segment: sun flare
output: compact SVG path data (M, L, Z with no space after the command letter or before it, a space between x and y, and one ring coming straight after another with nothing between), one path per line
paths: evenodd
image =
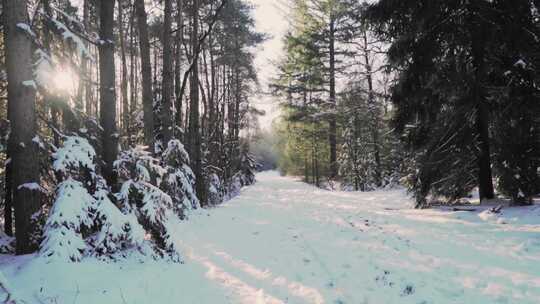
M78 75L68 68L59 68L53 76L53 82L54 90L58 91L58 92L71 95L76 91L78 84Z

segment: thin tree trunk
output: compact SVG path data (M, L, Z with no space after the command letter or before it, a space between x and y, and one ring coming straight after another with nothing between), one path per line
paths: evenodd
M89 72L89 61L84 55L81 64L81 75L79 84L80 88L79 89L84 91L85 109L87 115L90 116L92 115L92 102L91 85L92 75L90 70ZM90 0L84 0L83 5L83 24L87 32L89 28L89 20ZM84 44L88 47L88 42Z
M168 143L174 136L173 111L172 105L174 80L173 67L171 27L172 20L172 0L164 0L165 7L164 14L163 37L163 52L162 75L162 92L161 117L162 129L163 143L166 147Z
M124 30L123 5L121 0L118 4L118 16L119 38L120 44L121 66L121 84L120 82L122 101L122 113L123 129L124 133L127 137L127 144L130 145L130 122L129 111L128 88L128 77L127 64L125 42Z
M306 183L309 183L309 164L308 166L309 158L309 154L307 149L306 149L304 157L304 179Z
M183 17L182 13L183 7L183 0L177 0L177 14L176 16L177 28L175 36L175 48L176 52L175 57L175 68L174 72L175 76L175 95L176 101L175 106L176 114L175 121L175 125L182 128L182 100L183 98L181 90L182 85L181 68L181 61L183 38Z
M332 16L329 26L330 33L329 50L330 74L329 88L330 90L330 103L333 108L332 110L335 110L336 104L336 78L335 55L335 21ZM330 157L330 177L334 179L337 175L337 124L336 120L335 113L331 113L331 116L329 122L329 135Z
M206 187L202 169L201 132L199 122L200 117L199 110L199 69L198 65L199 47L199 36L198 32L199 22L198 18L199 4L199 0L193 0L192 9L193 27L191 35L191 39L193 59L194 64L193 65L190 84L190 108L189 131L188 141L189 145L190 155L192 162L191 164L196 178L196 192L202 206L207 205Z
M209 111L208 115L209 145L209 163L213 165L217 165L219 156L218 135L220 131L216 126L218 126L217 115L218 108L216 105L216 93L219 74L216 71L216 66L212 44L212 38L209 34L209 44L210 70L210 89L208 101L208 107Z
M100 15L100 32L99 57L100 81L100 122L103 129L102 142L102 147L103 175L109 185L114 189L116 186L116 174L113 169L113 162L116 160L118 152L118 137L116 121L115 70L113 26L114 28L114 10L115 0L101 0Z
M233 141L231 144L232 150L233 152L231 156L233 160L233 166L234 170L233 174L237 172L240 168L241 156L239 136L240 122L240 105L242 96L241 95L241 87L240 70L238 64L235 71L235 91L234 110L233 120L234 119Z
M98 57L98 60L94 62L96 63L91 63L91 71L93 71L93 78L95 78L95 83L100 83L99 59L99 48L95 47L93 52L94 56L94 58ZM99 99L100 93L99 86L97 89L93 90L92 94L93 92L92 102L94 114L97 119L99 112L100 114L100 106Z
M32 140L36 135L37 124L35 107L36 95L36 87L32 81L33 77L32 42L28 33L21 28L20 24L30 25L27 16L27 0L4 0L4 20L7 74L8 78L8 115L11 120L11 131L9 139L9 149L12 160L13 196L13 204L15 208L16 248L16 254L25 254L30 253L37 249L37 243L32 238L32 233L35 227L32 222L32 218L40 209L40 191L35 187L29 187L30 182L39 184L39 172L38 147Z
M130 89L129 114L130 120L134 119L137 108L137 83L138 79L136 75L136 71L137 67L135 59L135 32L134 28L135 16L136 15L134 7L132 5L131 10L130 23L129 30L130 34L129 45L130 71ZM132 128L128 130L128 143L130 146L133 145L133 136L137 131Z
M135 0L139 35L139 44L141 60L142 82L142 98L143 110L144 132L144 138L145 144L149 146L153 152L154 138L154 120L153 103L152 80L152 72L150 52L150 46L148 34L147 14L146 13L144 4L144 0Z
M4 232L9 236L13 236L13 190L12 175L13 173L11 169L11 162L6 162L5 171L5 183L4 212ZM11 155L10 155L9 150L6 156L6 159L9 160Z
M370 60L369 47L366 30L363 33L363 43L364 41L363 50L363 58L364 56L366 74L368 85L368 100L369 112L370 112L372 121L371 121L370 125L372 136L373 145L375 161L375 183L379 188L382 184L381 161L380 155L379 134L379 130L375 96L373 84L372 69Z
M207 55L207 47L201 51L202 57L202 63L204 78L204 82L200 84L202 96L203 101L204 111L202 119L202 129L205 133L202 138L208 138L212 132L211 127L211 122L208 118L211 111L211 107L212 101L210 100L211 96L211 87L210 85L208 64Z
M53 133L53 141L54 145L58 147L60 144L60 139L58 133L56 130L60 131L60 126L58 117L60 112L60 108L57 100L52 98L51 94L45 91L43 98L43 103L50 107L51 122L52 126L56 129ZM49 56L51 56L51 44L52 38L48 23L46 22L43 28L43 47ZM47 16L51 16L52 14L49 0L43 0L43 7L44 11Z

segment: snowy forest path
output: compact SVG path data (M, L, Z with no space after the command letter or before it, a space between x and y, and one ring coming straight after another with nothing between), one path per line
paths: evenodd
M394 190L359 193L322 190L274 172L258 173L256 184L243 189L239 196L215 208L193 211L188 220L171 223L172 236L186 263L181 264L163 260L154 260L136 255L111 263L88 257L79 263L53 262L31 255L20 256L0 255L0 271L26 303L74 303L79 304L112 303L142 304L151 303L258 304L300 303L355 304L418 304L505 303L540 304L540 205L520 208L504 208L500 214L489 213L490 207L474 207L475 211L453 211L449 208L417 210L411 208L412 201L403 190Z
M411 201L402 190L379 191L364 193L335 192L318 189L291 178L281 177L274 171L258 174L256 184L243 190L240 196L216 208L195 216L183 226L186 230L179 235L178 241L186 256L186 262L203 265L206 270L205 277L225 289L231 303L473 303L540 303L540 226L534 224L539 220L521 216L520 222L513 222L512 210L506 219L489 217L486 212L454 212L447 210L414 210L410 208ZM540 211L539 207L533 207L537 217Z

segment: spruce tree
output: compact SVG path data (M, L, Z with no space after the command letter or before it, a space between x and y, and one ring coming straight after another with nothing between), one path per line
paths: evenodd
M485 89L487 75L485 54L487 49L486 39L490 36L491 30L484 19L490 10L476 2L469 5L462 5L461 1L419 1L414 3L383 0L368 8L368 17L377 30L380 37L390 42L391 46L388 53L390 65L398 72L398 83L393 87L392 98L395 109L394 121L397 132L404 135L405 141L415 154L415 163L418 169L411 180L419 207L425 205L428 195L432 197L442 196L450 200L464 196L475 186L479 186L481 199L493 198L490 163L489 111Z
M440 196L450 201L464 196L477 185L481 199L494 198L492 178L497 178L499 191L513 198L513 202L528 202L538 186L538 131L536 85L537 46L534 41L538 31L536 11L529 1L510 3L506 1L429 1L405 2L382 0L368 8L368 18L380 36L390 42L389 63L398 74L398 83L392 88L392 99L396 113L394 119L397 133L403 135L406 143L414 154L414 166L410 181L419 206L426 205L428 196L434 199Z
M489 53L491 65L490 78L490 89L491 101L494 105L493 121L495 172L497 176L498 188L502 193L512 198L513 202L517 204L532 204L532 197L540 192L540 114L540 107L538 91L538 86L540 62L540 55L536 38L540 33L538 9L531 9L531 1L494 1L495 14L493 18L496 32Z

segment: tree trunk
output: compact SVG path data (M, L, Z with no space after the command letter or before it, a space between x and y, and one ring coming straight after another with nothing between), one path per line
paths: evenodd
M59 147L60 143L60 138L56 130L60 131L60 126L58 118L60 111L60 102L56 99L52 98L51 94L45 91L43 98L43 103L50 107L51 122L52 126L56 129L53 133L53 142L56 147ZM52 38L48 23L46 20L43 30L43 47L46 53L51 57L51 42ZM43 0L43 10L47 16L51 16L52 14L49 0Z
M375 183L379 188L382 184L382 180L381 163L380 152L379 137L378 114L374 91L372 74L371 59L370 61L369 47L366 30L365 32L364 30L363 35L364 48L363 53L365 64L366 75L368 84L368 100L369 112L370 112L372 121L371 121L370 125L372 136L374 156L375 158Z
M135 0L139 35L139 44L141 60L142 82L142 98L143 110L144 132L144 138L145 144L149 146L153 152L154 136L154 120L153 103L152 80L152 72L150 52L150 46L148 34L147 16L144 4L144 0Z
M483 81L486 73L485 68L485 44L487 24L484 24L479 15L480 11L479 3L473 0L469 6L471 17L470 33L472 42L471 47L472 62L474 70L474 80L472 96L472 101L476 109L477 146L478 150L477 160L478 164L478 180L480 201L494 198L494 192L492 178L490 148L489 131L489 111L483 87Z
M118 137L116 121L115 73L114 44L113 28L114 26L114 0L101 0L100 15L100 30L99 59L100 81L100 122L103 129L102 142L102 147L103 175L110 187L116 188L116 174L113 169L113 162L116 160L118 152Z
M120 44L121 66L121 81L120 85L121 89L122 105L122 113L123 131L127 138L127 142L128 146L131 142L130 137L130 118L129 111L128 88L128 76L126 54L125 40L124 29L123 7L123 3L120 1L118 4L118 16L119 38Z
M168 142L174 137L173 112L172 105L174 81L173 66L171 33L172 13L172 0L165 0L163 35L163 52L162 75L162 91L161 118L163 143L166 148Z
M331 110L335 110L336 106L336 78L335 55L335 21L332 16L329 26L330 33L329 50L330 78L329 82ZM329 135L330 157L330 177L334 179L337 175L337 124L335 114L331 112L329 122Z
M8 81L8 115L11 120L11 132L8 145L12 160L13 194L15 211L16 253L21 254L30 253L37 249L37 244L32 237L33 230L36 226L32 224L32 218L40 209L40 190L34 187L25 187L30 183L39 183L39 172L38 147L32 140L36 135L36 113L35 109L36 89L33 80L32 42L30 36L20 25L24 24L29 27L29 22L27 18L27 0L4 0L4 8L6 60Z
M219 130L218 106L219 100L217 100L217 94L219 79L219 74L218 69L216 65L212 43L213 41L211 36L209 36L209 49L211 82L210 83L209 103L208 124L209 136L208 140L209 144L209 158L208 162L212 165L218 165L219 150L220 148L218 144L219 140L219 133L223 133L223 129Z
M130 69L130 76L129 74L130 82L130 90L129 115L130 119L134 119L137 108L138 85L137 68L138 68L135 59L135 19L136 13L134 8L132 7L131 11L129 31L130 31L129 47ZM137 131L132 128L128 132L129 140L128 142L130 146L134 144L132 137Z
M189 144L190 155L192 162L191 164L196 178L196 192L202 206L207 205L206 189L205 182L202 170L201 139L201 135L199 123L200 116L199 111L199 69L198 65L199 45L199 37L198 30L199 24L198 20L199 0L193 0L192 9L193 27L191 35L192 52L193 56L192 60L194 62L191 75L190 86L190 108L189 129L189 133L187 141Z
M182 87L181 66L181 61L183 38L183 17L182 13L183 7L183 0L177 0L177 14L176 16L177 28L175 36L175 48L176 52L175 57L175 68L174 72L175 76L175 96L176 100L175 107L175 126L182 128L182 99L183 99L181 87Z
M233 136L231 144L232 152L230 156L233 161L233 175L240 169L241 156L240 149L239 135L240 121L240 105L242 96L241 95L241 86L240 71L239 62L237 62L234 71L235 92L234 99L234 112L233 117L234 121L233 126ZM239 45L237 40L236 45L236 49L239 50Z
M4 209L4 232L9 236L13 236L13 189L12 176L11 163L6 161L5 172L5 186ZM10 159L10 155L9 150L5 158L8 160Z
M85 109L88 116L93 116L92 109L92 90L91 86L92 74L89 68L89 60L83 56L81 66L81 80L79 85L84 88ZM89 29L90 0L84 0L83 7L83 24L87 32ZM84 45L88 46L88 42Z
M476 120L478 136L478 142L479 152L478 156L479 176L479 192L480 200L489 199L494 199L494 190L492 180L491 162L489 138L488 123L489 125L489 114L486 103L483 97L477 107L477 115Z

